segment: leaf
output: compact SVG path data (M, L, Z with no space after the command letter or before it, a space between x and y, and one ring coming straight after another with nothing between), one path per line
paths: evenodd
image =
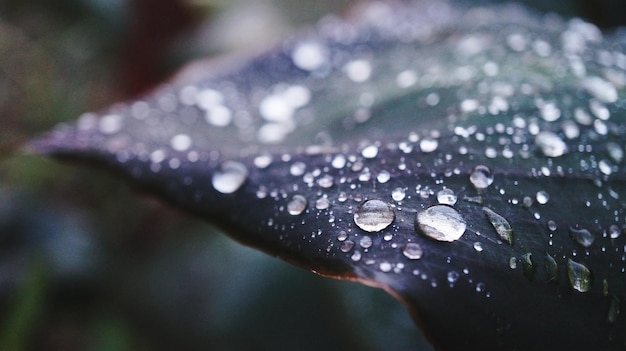
M98 114L87 113L73 126L62 126L31 144L31 149L52 156L93 162L117 171L138 188L157 194L173 205L211 221L235 239L317 273L383 288L404 302L435 345L441 350L564 349L622 349L626 320L618 314L626 287L624 276L625 181L623 160L625 136L624 89L626 82L626 57L623 37L605 38L596 27L577 19L567 21L551 16L537 16L515 6L462 9L439 3L407 5L370 4L352 23L333 19L321 22L315 31L286 41L274 50L243 63L195 65L141 100L118 104ZM594 240L577 240L585 230Z

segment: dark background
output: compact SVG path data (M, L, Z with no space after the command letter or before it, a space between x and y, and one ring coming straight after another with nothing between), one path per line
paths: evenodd
M21 152L24 142L58 123L73 120L83 112L101 109L116 101L130 99L146 91L192 59L235 51L259 50L328 13L343 13L355 1L219 0L0 0L0 350L322 350L384 350L429 349L403 308L384 292L350 283L321 278L244 247L216 232L211 226L166 207L154 199L132 193L122 182L93 170L61 164ZM607 31L626 23L626 4L623 0L529 1L524 2L539 11L584 17Z

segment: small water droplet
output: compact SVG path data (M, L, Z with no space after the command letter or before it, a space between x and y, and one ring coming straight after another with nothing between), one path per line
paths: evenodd
M388 262L381 262L379 265L379 269L383 272L387 272L391 271L392 267L392 265Z
M306 198L304 196L300 195L295 195L291 198L293 199L288 203L287 208L289 214L292 215L299 215L304 212L306 208L308 203Z
M303 175L306 169L306 164L303 162L298 161L291 165L290 170L290 174L294 176L299 176Z
M553 232L556 231L557 227L557 225L555 221L554 220L550 220L547 222L547 226L549 230Z
M522 257L521 261L522 265L522 268L524 276L530 281L534 280L535 275L537 268L534 264L532 257L532 253L525 253Z
M326 174L318 179L317 182L318 185L323 188L329 188L333 186L334 184L334 178L330 175Z
M342 242L346 240L348 238L348 234L344 231L342 231L344 230L340 231L337 237L337 240Z
M340 248L341 251L345 253L351 251L355 244L352 240L347 240L343 242Z
M558 282L558 266L556 260L550 254L546 253L545 258L546 281L547 282Z
M378 147L375 145L369 145L362 150L361 153L364 158L369 159L375 158L378 154Z
M548 131L542 131L536 135L535 139L535 143L539 148L545 156L552 157L558 157L564 155L567 151L567 146L563 140L556 134L552 132Z
M420 142L420 148L422 152L429 153L436 151L438 147L438 140L434 139L422 139Z
M404 256L412 260L419 259L423 256L423 250L422 248L419 244L415 243L407 243L403 251Z
M437 199L440 204L449 205L451 206L457 203L457 196L454 192L453 190L447 188L440 190L437 194Z
M512 269L516 269L517 267L518 259L515 257L511 257L509 261L509 267Z
M453 284L457 281L459 277L459 273L455 271L449 271L447 275L447 281L452 284Z
M339 154L335 156L332 161L331 164L335 169L339 169L343 168L346 164L347 160L345 156L343 154Z
M362 256L361 252L359 251L355 251L351 257L352 260L356 262L360 260Z
M570 235L576 242L585 247L588 247L592 245L595 239L593 235L589 230L582 228L579 229L570 227L569 229Z
M616 239L620 237L621 233L620 227L614 224L609 227L609 237L612 239Z
M474 242L473 246L474 250L478 252L482 252L483 251L483 247L481 243L479 242Z
M477 283L475 290L476 292L480 292L484 291L485 284L481 282Z
M473 170L470 176L470 181L476 189L484 189L488 187L493 183L494 179L493 175L488 167L481 165L477 165Z
M576 290L580 292L586 292L590 290L591 286L591 273L589 269L583 264L574 261L568 258L567 267L568 277L571 287Z
M422 233L433 239L440 241L452 242L457 240L464 234L466 227L466 223L462 216L452 207L445 205L436 205L430 207L423 211L417 214L417 224Z
M388 171L384 170L378 174L377 179L379 183L385 183L389 181L391 177L390 173Z
M322 197L316 200L316 209L320 210L324 210L329 208L330 207L330 203L327 197Z
M392 197L394 201L402 201L405 197L405 191L403 188L397 187L399 188L395 188L392 192Z
M501 239L505 241L510 245L513 245L514 235L511 226L507 220L503 217L487 207L483 207L483 211Z
M373 242L370 236L364 236L360 239L359 244L360 246L365 249L369 248L372 246Z
M538 191L536 195L536 199L539 204L546 204L549 200L549 194L545 191Z
M265 169L266 168L272 163L273 159L272 155L270 154L264 154L257 156L254 160L254 164L257 168L261 169Z
M220 165L219 170L214 173L212 177L212 185L219 193L228 194L235 192L243 185L247 178L248 172L246 166L241 163L234 161L226 161Z
M369 232L378 232L388 227L395 220L395 214L391 206L384 202L379 200L368 200L361 205L354 215L354 221L357 226L363 230Z

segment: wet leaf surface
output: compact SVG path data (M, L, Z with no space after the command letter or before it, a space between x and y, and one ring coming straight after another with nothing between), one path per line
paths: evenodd
M381 287L404 301L437 348L444 350L477 349L623 349L626 321L617 313L625 291L624 199L626 191L624 164L626 59L623 37L605 37L596 27L580 20L530 14L516 6L458 9L439 2L404 7L376 4L363 9L350 23L330 17L315 28L246 63L214 63L191 66L176 79L140 100L118 104L103 112L83 114L74 126L63 126L31 144L31 150L56 157L93 162L116 171L135 185L220 226L233 238L319 274Z

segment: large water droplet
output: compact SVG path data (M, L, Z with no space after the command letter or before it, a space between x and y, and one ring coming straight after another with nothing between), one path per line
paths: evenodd
M579 229L570 227L569 231L572 238L573 239L581 245L585 247L588 247L592 245L595 239L593 235L589 230L582 228Z
M419 244L415 243L407 243L403 251L404 256L408 258L413 260L421 258L423 254L423 250L421 246Z
M590 290L591 286L591 273L589 269L583 264L574 261L568 258L567 267L568 277L571 287L576 290L580 292L586 292Z
M300 195L295 195L291 198L293 199L288 203L287 208L289 214L292 215L299 215L304 212L307 206L308 202L306 198L304 196Z
M457 240L464 234L466 227L466 222L458 212L452 207L444 205L436 205L428 208L424 211L417 214L417 224L422 233L433 239L440 241L452 242Z
M563 140L556 134L552 132L548 131L542 131L536 135L535 139L535 143L539 148L545 156L552 157L557 157L561 156L567 152L567 146Z
M470 181L476 189L484 189L488 187L493 183L494 177L489 168L483 165L477 165L474 169L470 175Z
M501 239L505 241L510 245L514 244L513 243L514 237L512 229L510 223L503 217L487 207L483 207L483 211Z
M452 206L453 205L457 202L457 196L454 192L453 190L447 188L440 190L437 194L437 199L440 204L448 205Z
M247 178L248 172L246 166L241 163L234 161L227 161L222 163L219 170L214 173L212 179L212 184L215 189L221 193L228 194L235 192L243 185Z
M379 200L368 200L361 205L354 215L354 221L357 226L363 230L369 232L378 232L388 227L395 219L395 214L391 206L384 202Z

